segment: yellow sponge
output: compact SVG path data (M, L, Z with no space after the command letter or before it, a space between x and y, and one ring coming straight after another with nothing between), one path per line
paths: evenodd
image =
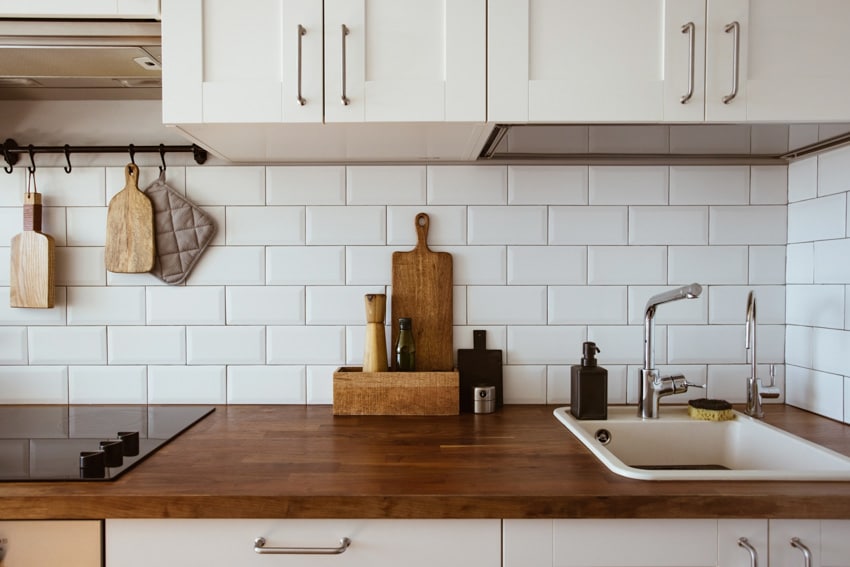
M732 406L728 401L702 398L688 401L688 413L691 418L699 420L714 421L720 421L733 420L735 416L732 410Z

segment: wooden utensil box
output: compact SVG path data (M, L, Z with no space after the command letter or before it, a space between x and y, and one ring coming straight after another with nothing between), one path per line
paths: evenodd
M459 389L459 371L375 372L362 372L362 367L341 367L333 373L333 415L426 415L430 416L455 415L459 413L458 393Z

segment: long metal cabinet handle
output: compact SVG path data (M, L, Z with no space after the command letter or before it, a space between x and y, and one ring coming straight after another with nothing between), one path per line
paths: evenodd
M342 56L342 90L341 101L343 105L349 105L350 101L346 94L346 36L348 36L350 32L348 28L345 24L341 24L342 40L342 48L341 52Z
M739 76L740 48L740 24L736 20L731 23L726 25L724 29L725 33L733 32L733 74L732 91L727 95L722 98L722 103L727 104L736 97L738 92Z
M681 32L689 35L688 75L688 88L687 93L680 98L680 103L683 104L687 103L692 97L694 90L694 77L695 55L695 25L693 22L689 22L681 27Z
M254 551L259 554L277 554L300 555L338 555L344 553L351 544L351 540L347 537L342 538L338 547L331 548L313 547L265 547L266 541L264 537L259 537L254 540Z
M750 558L750 567L758 567L758 563L757 550L751 545L746 537L740 537L737 541L738 545L748 551Z
M302 37L306 34L306 30L303 25L299 24L298 27L298 36L297 59L297 101L300 106L304 106L306 104L306 100L302 95Z
M799 549L803 555L804 561L803 563L804 567L811 567L812 561L812 555L810 550L800 539L796 537L792 537L790 541L790 545L795 548Z

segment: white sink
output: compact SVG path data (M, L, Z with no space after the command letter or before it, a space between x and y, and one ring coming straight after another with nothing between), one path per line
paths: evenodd
M850 481L850 458L813 443L736 411L734 420L715 422L695 420L688 416L686 407L663 405L660 419L640 419L634 406L608 406L608 420L577 420L569 412L568 406L554 410L555 416L611 471L625 477L643 480L767 480Z

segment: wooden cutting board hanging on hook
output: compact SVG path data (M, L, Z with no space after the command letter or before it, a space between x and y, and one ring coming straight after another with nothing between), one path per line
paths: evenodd
M139 168L132 163L125 166L125 187L111 199L108 208L105 249L105 264L108 271L122 273L139 273L148 272L153 268L155 259L155 244L153 230L153 209L151 201L138 187Z
M35 190L34 170L30 169L23 208L23 232L13 237L11 242L10 259L10 306L22 308L50 308L54 307L55 289L55 243L53 237L41 232L42 211L41 196L36 190L30 191L30 182Z

